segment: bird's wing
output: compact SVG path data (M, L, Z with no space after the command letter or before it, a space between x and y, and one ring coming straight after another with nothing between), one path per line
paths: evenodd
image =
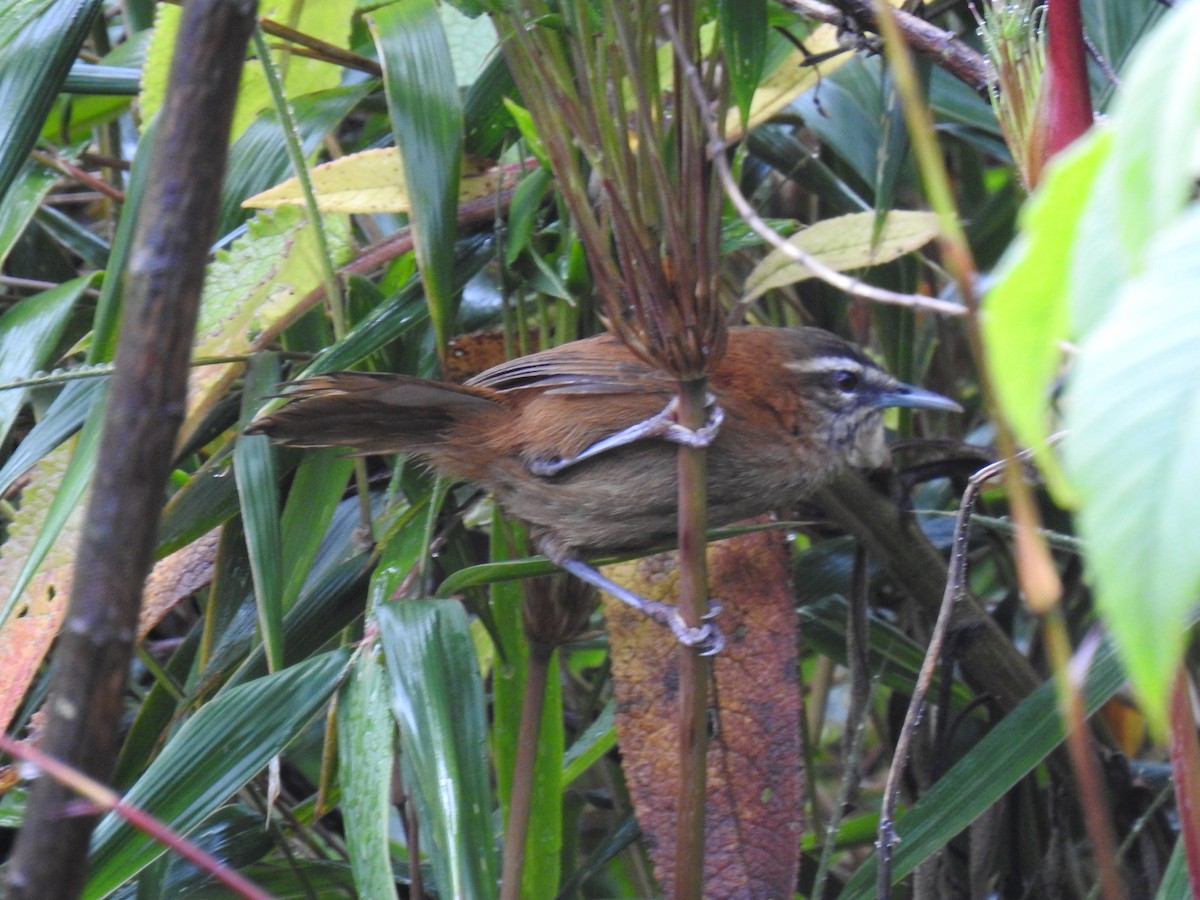
M672 392L675 384L671 378L638 358L614 337L606 334L566 344L502 363L466 382L468 386L489 388L502 393L533 389L550 395Z

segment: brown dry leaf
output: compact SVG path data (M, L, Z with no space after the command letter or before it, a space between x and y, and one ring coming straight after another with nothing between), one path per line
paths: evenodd
M728 641L714 661L716 691L710 690L710 704L718 702L716 732L708 750L705 896L728 898L792 898L799 862L804 777L799 736L802 710L797 669L797 621L790 585L786 540L779 532L770 531L744 535L708 546L710 593L724 605L718 622ZM672 895L678 771L678 648L661 627L608 595L604 595L617 701L617 733L630 792L665 895ZM674 602L678 575L673 552L606 568L607 575L648 597Z
M0 728L7 729L23 700L61 626L69 600L73 575L73 565L85 503L81 502L72 513L43 561L0 629ZM39 462L31 471L21 495L19 508L8 529L8 536L0 553L0 604L7 601L45 523L47 512L57 492L76 442L69 441Z
M168 555L156 563L146 581L143 602L139 617L138 640L143 640L151 629L180 602L190 597L212 581L220 538L220 529L214 529L197 540Z

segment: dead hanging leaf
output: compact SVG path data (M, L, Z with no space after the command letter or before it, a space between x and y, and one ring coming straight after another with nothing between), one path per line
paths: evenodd
M318 166L311 171L311 179L318 207L322 212L347 214L400 213L409 212L410 206L400 153L395 147L361 151ZM462 163L458 203L496 195L503 189L515 187L516 173L466 158ZM285 205L303 205L304 199L298 181L294 177L243 202L243 208L274 208Z
M854 213L820 221L790 237L786 242L806 252L836 271L864 268L892 261L919 248L935 238L939 232L938 216L933 212L893 210L888 213L881 229L876 234L876 214L872 212ZM768 254L747 277L741 302L746 303L771 290L815 277L805 264L793 260L782 251L777 249Z
M799 737L801 704L797 667L797 623L790 583L786 542L778 531L747 534L708 546L710 593L724 605L718 621L728 643L714 659L715 733L708 750L705 896L729 898L791 898L798 871L804 777ZM665 895L672 894L678 784L678 648L659 625L604 594L617 702L617 733L630 793ZM674 552L608 567L606 574L645 596L674 602L678 576Z

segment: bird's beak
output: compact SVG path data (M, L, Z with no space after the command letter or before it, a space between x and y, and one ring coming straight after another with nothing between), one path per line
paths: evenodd
M883 392L876 398L876 405L881 408L890 407L905 407L921 409L942 410L962 413L963 409L958 403L942 395L903 383L898 383L891 389Z

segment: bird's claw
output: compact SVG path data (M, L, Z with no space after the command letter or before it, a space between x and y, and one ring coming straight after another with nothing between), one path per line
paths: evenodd
M709 446L717 436L724 418L724 411L718 404L714 394L706 394L705 403L707 412L705 424L696 429L688 428L677 421L678 397L673 397L664 409L655 415L595 443L574 456L537 457L527 460L526 467L531 474L541 477L553 476L578 463L619 447L650 438L657 438L693 448L701 448Z
M717 403L715 395L708 393L705 400L706 419L703 425L696 429L689 428L677 422L678 397L673 397L665 409L652 419L655 429L654 435L673 442L693 448L706 448L714 441L718 434L725 415L721 406Z
M720 652L725 647L725 638L719 627L713 621L707 621L712 615L705 616L706 621L701 626L690 626L678 612L674 612L667 623L679 642L683 645L697 650L701 656L711 656Z

